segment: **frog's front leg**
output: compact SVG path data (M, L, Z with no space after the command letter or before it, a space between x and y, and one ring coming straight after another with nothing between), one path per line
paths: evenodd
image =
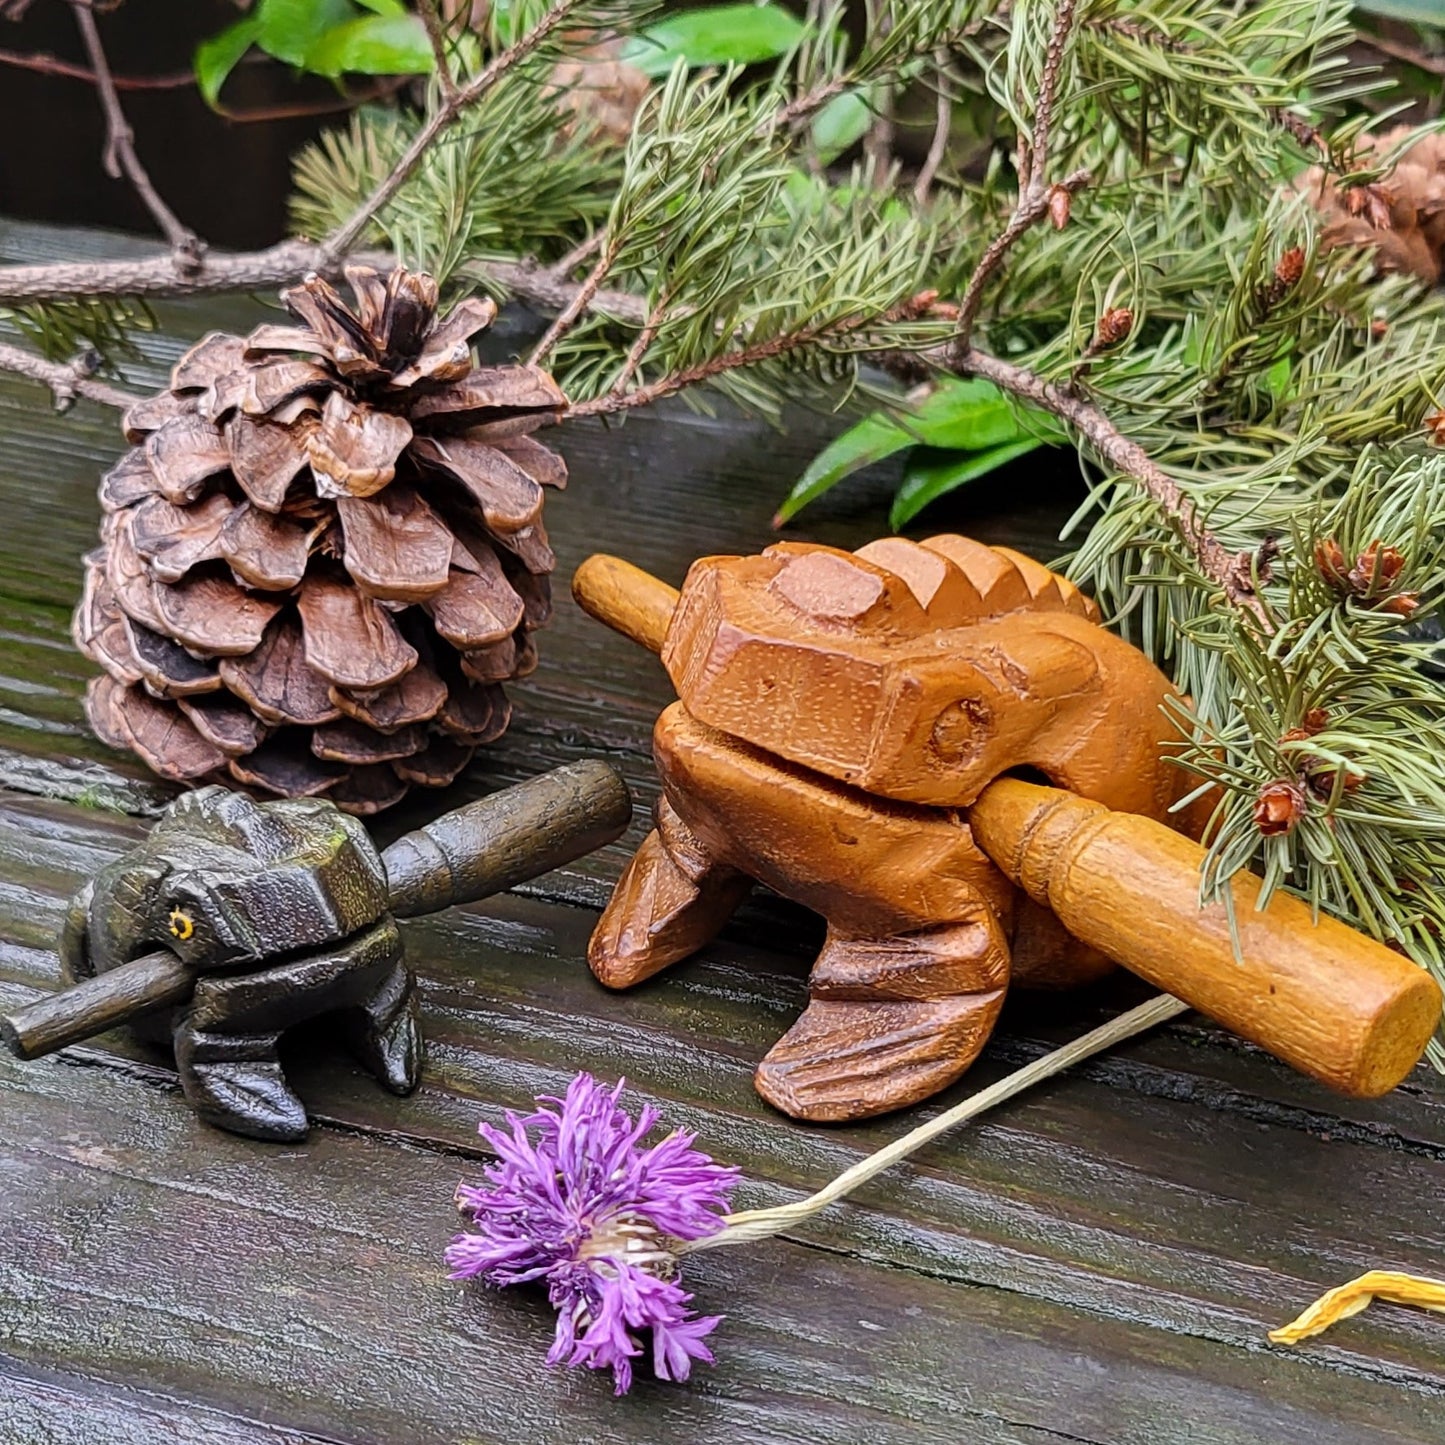
M994 912L983 903L961 919L908 932L868 934L832 926L811 974L809 1006L758 1067L755 1085L766 1100L793 1117L822 1123L863 1118L910 1106L955 1082L970 1066L988 1040L1002 1006L1009 979L1009 947Z
M657 805L657 827L648 835L623 874L589 944L588 961L596 978L610 988L628 988L694 953L717 934L753 886L749 878L717 857L715 851L685 824L664 795Z
M414 1088L421 1065L412 981L401 962L402 946L395 922L388 916L336 947L254 971L199 975L191 1002L178 1014L173 1035L177 1065L186 1097L201 1117L220 1127L268 1140L295 1141L306 1135L306 1111L285 1078L278 1054L280 1036L289 1025L323 1014L346 1014L353 1044L364 1063L397 1093Z

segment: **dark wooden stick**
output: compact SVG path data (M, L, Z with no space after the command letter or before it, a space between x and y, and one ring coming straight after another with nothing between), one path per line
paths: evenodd
M621 835L631 818L631 804L625 783L612 766L590 759L560 767L447 814L396 841L381 855L388 877L391 910L397 917L410 917L480 900L590 853Z
M455 810L393 843L382 855L394 915L408 917L478 901L576 859L619 837L631 818L631 802L625 783L615 770L601 761L586 760L561 767ZM197 975L169 951L144 956L0 1017L0 1037L13 1055L26 1060L41 1057L157 1009L186 1001Z
M194 989L195 975L175 954L162 950L43 998L7 1015L0 1014L0 1036L12 1054L25 1061L38 1058L118 1025L149 1011L183 1002Z

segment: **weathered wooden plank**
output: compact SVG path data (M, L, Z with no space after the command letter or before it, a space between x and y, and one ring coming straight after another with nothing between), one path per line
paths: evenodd
M537 1296L461 1289L440 1279L439 1253L451 1229L446 1202L464 1160L324 1127L304 1150L267 1150L211 1132L139 1081L111 1076L103 1093L63 1065L40 1088L0 1063L0 1180L9 1207L0 1229L0 1334L23 1372L39 1367L113 1386L140 1380L147 1391L306 1435L374 1442L481 1439L916 1440L1184 1442L1374 1442L1428 1441L1438 1397L1357 1376L1334 1379L1313 1354L1224 1353L1187 1333L1164 1335L1128 1318L1090 1317L1004 1290L967 1287L783 1242L699 1257L688 1273L702 1306L727 1310L718 1363L684 1392L644 1382L630 1400L613 1401L603 1380L550 1373L540 1363L550 1315Z
M336 1445L336 1438L269 1425L202 1407L192 1401L177 1402L146 1391L84 1378L41 1372L24 1374L0 1364L0 1420L12 1445L155 1445L162 1440L169 1445Z
M1248 1349L1318 1288L1376 1263L1385 1240L1394 1265L1428 1272L1445 1241L1431 1221L1445 1174L1445 1150L1422 1147L1415 1157L1360 1139L1320 1139L1317 1115L1283 1109L1265 1123L1240 1106L1201 1115L1189 1091L1157 1086L1162 1067L1135 1062L1129 1057L1043 1091L979 1128L941 1144L805 1232L835 1248L953 1280L1001 1285L1019 1293ZM581 1061L609 1078L624 1074L721 1155L743 1166L759 1200L774 1201L814 1187L905 1127L904 1120L822 1131L782 1126L750 1089L751 1069L798 1006L803 963L726 940L667 980L618 996L597 989L580 962L592 914L511 897L489 907L407 924L409 954L421 975L431 1055L420 1095L398 1103L329 1054L295 1074L318 1116L347 1127L455 1153L472 1152L478 1116L561 1087ZM61 807L26 800L0 816L0 837L15 837L25 816L47 820L31 851L31 870L15 898L31 907L28 925L0 893L0 931L24 946L0 955L0 974L18 984L45 983L53 970L36 913L60 910L65 887L45 893L43 854L66 842ZM1395 1312L1358 1323L1346 1342L1326 1347L1334 1365L1445 1391L1434 1321ZM1016 1011L1012 1049L991 1052L963 1087L976 1088L1004 1070L1006 1055L1036 1051L1026 1011ZM108 840L122 846L135 825L111 819ZM93 868L97 838L85 830L80 841ZM1150 1089L1133 1087L1140 1069L1157 1080Z

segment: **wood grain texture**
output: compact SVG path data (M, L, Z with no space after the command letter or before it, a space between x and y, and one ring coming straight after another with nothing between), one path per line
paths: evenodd
M0 1063L0 1438L5 1444L448 1445L479 1441L978 1442L982 1445L1438 1445L1445 1372L1438 1319L1381 1307L1294 1353L1265 1347L1262 1335L1321 1290L1377 1264L1438 1275L1445 1250L1445 1088L1424 1070L1385 1100L1342 1100L1211 1025L1184 1020L1030 1096L966 1135L945 1139L790 1240L702 1257L688 1275L702 1308L723 1312L718 1364L681 1389L641 1381L633 1398L614 1402L607 1379L546 1371L549 1310L535 1294L460 1289L441 1278L452 1188L479 1167L476 1121L563 1085L580 1065L628 1085L745 1172L744 1206L797 1198L915 1118L822 1129L787 1124L752 1093L751 1066L798 1011L819 928L803 911L759 894L699 957L624 995L601 990L581 962L598 907L648 825L643 807L624 841L485 906L403 923L432 1049L421 1089L409 1100L386 1097L322 1037L287 1069L318 1125L305 1148L270 1148L208 1131L183 1108L172 1069L117 1035L34 1064ZM165 790L85 734L78 720L86 671L65 634L95 522L94 478L123 448L108 416L51 417L39 392L0 380L0 607L0 1009L56 987L55 936L71 891L139 839ZM694 556L761 549L778 495L833 424L800 418L789 433L679 413L558 435L573 481L550 509L562 576L601 545L677 584ZM458 803L561 762L601 754L620 766L640 800L655 798L649 733L672 691L657 662L560 599L537 673L515 689L515 725L445 796L402 805L383 842ZM964 1088L983 1084L1139 996L1118 982L1068 998L1014 1000ZM1049 558L1072 493L1013 517L974 492L931 521ZM265 314L253 301L232 299L158 308L162 331L144 339L146 384L207 326L245 331ZM851 547L882 531L890 476L859 477L809 523L809 536ZM0 253L29 260L109 242L12 227L0 232ZM991 496L1014 503L1039 466L1031 460Z

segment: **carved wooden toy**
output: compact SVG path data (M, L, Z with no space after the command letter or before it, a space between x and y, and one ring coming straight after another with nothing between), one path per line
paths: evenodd
M408 1094L419 1080L423 1052L413 982L395 920L479 900L575 859L618 837L631 817L630 799L620 776L603 762L587 761L560 768L445 815L378 853L362 824L321 798L258 802L215 785L187 794L171 804L142 845L105 867L73 900L60 942L63 970L74 986L0 1018L0 1034L18 1057L33 1059L127 1021L152 1042L171 1042L186 1098L201 1117L222 1128L268 1140L292 1141L307 1133L305 1110L283 1075L277 1049L284 1029L317 1015L337 1013L356 1057L392 1092Z
M1260 880L1243 873L1233 880L1239 955L1223 905L1198 908L1200 846L1167 824L1169 806L1189 783L1161 748L1177 735L1162 710L1171 685L1139 651L1099 626L1094 605L1069 583L1026 557L950 535L918 543L891 538L849 553L815 545L779 544L754 557L708 557L694 564L680 593L617 558L593 557L578 570L573 590L584 609L660 654L681 699L658 719L653 745L663 787L655 828L631 862L592 938L588 960L602 983L624 988L691 954L718 931L756 880L822 914L828 926L804 1013L758 1067L758 1091L782 1111L811 1121L862 1118L914 1103L959 1078L987 1041L1011 979L1030 986L1079 983L1119 962L1340 1091L1373 1096L1393 1088L1417 1062L1441 1014L1441 991L1425 971L1282 893L1256 912Z

